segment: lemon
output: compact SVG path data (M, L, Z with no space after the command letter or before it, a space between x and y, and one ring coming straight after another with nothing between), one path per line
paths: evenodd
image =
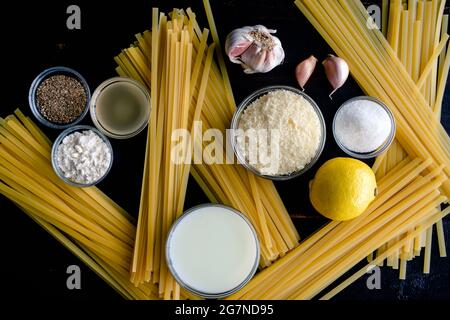
M361 161L349 158L336 158L326 162L317 172L314 179L310 183L310 199L315 209L320 213L326 217L333 220L343 221L352 219L363 213L374 199L376 194L376 178L371 168Z

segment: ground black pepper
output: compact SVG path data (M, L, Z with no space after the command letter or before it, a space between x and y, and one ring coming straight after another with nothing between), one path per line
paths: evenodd
M38 109L42 116L51 122L62 124L67 124L72 122L78 118L86 108L87 98L86 92L82 84L76 79L66 75L60 74L51 76L43 80L38 87L36 97Z

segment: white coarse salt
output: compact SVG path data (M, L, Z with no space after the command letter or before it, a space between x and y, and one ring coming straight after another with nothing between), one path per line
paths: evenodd
M112 160L110 147L102 140L102 138L92 130L86 130L81 132L75 132L65 137L57 148L57 164L64 177L74 182L81 184L90 184L94 183L103 177L106 173Z
M392 128L391 118L386 110L378 103L374 101L366 99L358 99L345 104L336 114L334 127L336 139L348 150L358 153L368 153L373 152L385 144L391 134Z

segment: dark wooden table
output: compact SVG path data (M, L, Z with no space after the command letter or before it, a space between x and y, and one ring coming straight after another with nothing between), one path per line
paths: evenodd
M12 18L0 20L1 29L3 62L2 101L0 109L0 116L6 116L18 107L31 116L27 100L29 86L34 77L45 68L56 65L66 65L74 68L84 75L93 89L104 80L115 75L113 57L134 40L134 34L148 29L151 25L151 6L158 6L167 13L173 6L181 7L192 6L203 26L207 27L201 1L125 1L119 6L106 1L74 1L49 1L34 3L13 2L4 13ZM70 299L119 299L118 295L112 289L10 202L1 197L0 206L2 215L3 289L14 297L32 296L47 297L62 297ZM232 29L246 25L262 24L277 30L286 52L286 59L283 65L266 75L245 75L237 65L228 65L235 96L238 101L260 87L276 84L296 86L294 70L297 63L311 54L322 60L331 51L327 44L307 21L290 0L270 0L247 1L226 0L211 2L222 41ZM450 260L438 258L437 245L433 245L432 273L426 276L421 273L423 258L418 258L408 265L407 281L399 281L397 272L384 268L382 274L382 289L370 291L365 286L365 276L339 295L337 299L435 299L450 298ZM112 142L115 154L115 161L111 174L98 186L132 214L137 215L145 144L145 133L130 140ZM314 212L308 200L307 184L319 166L329 158L343 155L329 133L325 150L318 164L306 175L293 181L278 183L277 187L289 211L304 218L294 220L303 238L327 222ZM308 84L307 91L319 104L329 127L337 107L348 98L363 94L352 78L335 96L333 101L328 100L329 85L323 73L318 71ZM70 291L66 288L66 267L73 264L81 265L82 271L82 289ZM82 29L70 31L66 28L66 9L71 3L80 5L82 13ZM190 181L186 207L208 201L194 182ZM443 118L447 131L450 127L449 95L447 90ZM447 242L450 247L450 224L447 218L445 224ZM46 129L53 140L59 132ZM84 123L92 124L87 117Z

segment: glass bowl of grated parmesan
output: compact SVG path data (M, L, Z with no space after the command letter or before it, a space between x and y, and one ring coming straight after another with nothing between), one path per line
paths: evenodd
M77 125L63 131L57 138L53 144L51 154L52 166L56 175L66 183L72 186L79 187L88 187L96 185L106 177L111 169L113 161L113 149L107 137L94 127L83 125Z
M230 137L233 150L239 163L255 174L263 178L280 181L296 178L310 169L318 160L325 146L326 134L326 126L322 113L314 100L300 90L292 87L279 85L266 87L256 91L241 102L234 115L231 124L231 133Z

